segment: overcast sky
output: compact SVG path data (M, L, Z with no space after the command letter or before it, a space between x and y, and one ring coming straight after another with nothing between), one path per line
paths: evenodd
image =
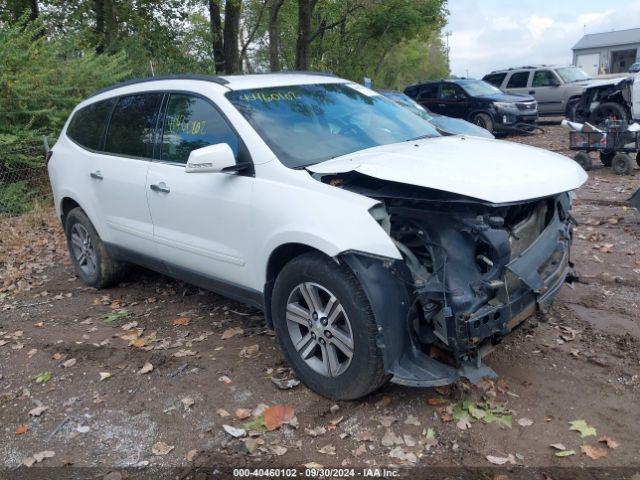
M572 60L571 48L584 34L640 27L640 0L449 0L449 22L444 31L451 32L449 39L451 72L459 76L465 76L467 71L470 77L480 78L485 74L495 69L520 66L535 63L558 64L569 64Z

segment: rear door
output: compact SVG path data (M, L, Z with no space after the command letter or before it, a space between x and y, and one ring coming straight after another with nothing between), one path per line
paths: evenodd
M437 104L440 111L436 112L450 117L466 119L469 108L469 97L460 86L452 83L444 82L441 86L438 104Z
M438 111L439 107L438 106L439 100L438 96L440 83L430 83L422 85L419 89L418 93L415 99L419 104L425 107L434 112L439 113Z
M512 73L511 73L503 90L508 93L517 94L528 94L530 82L529 83L530 71L517 71Z
M147 195L154 226L153 233L159 254L172 274L204 286L203 276L209 288L232 295L225 287L231 285L241 286L249 284L246 261L251 240L250 214L251 210L251 195L254 179L251 175L216 173L185 173L185 167L191 150L220 143L227 143L239 159L245 153L243 145L224 117L210 100L198 95L180 92L169 95L160 133L158 157L149 169Z
M564 89L560 88L561 82L553 70L536 70L533 74L529 94L535 97L538 103L538 110L540 114L547 114L564 113L565 108L563 96Z
M146 186L147 172L152 158L156 124L162 99L162 93L139 93L119 97L112 111L106 133L103 151L96 155L90 175L90 179L97 206L107 230L107 242L131 252L146 256L155 256L155 249L153 239L153 227L146 197Z

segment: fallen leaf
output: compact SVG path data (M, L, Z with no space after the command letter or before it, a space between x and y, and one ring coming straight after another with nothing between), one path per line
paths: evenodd
M53 374L50 372L45 372L41 373L35 377L34 376L34 381L37 383L46 383L52 378Z
M34 326L39 328L43 328L45 325L43 321L41 321L36 323L35 322Z
M173 450L174 448L175 447L164 442L161 441L156 443L152 446L152 453L157 456L162 456L167 454Z
M77 427L76 426L76 431L80 433L86 433L90 431L90 427L89 426L85 426L81 425Z
M69 368L75 365L77 361L76 360L75 358L71 358L61 363L61 366L64 368Z
M384 446L390 447L396 445L404 445L404 440L397 435L391 430L387 430L383 436L380 443Z
M126 330L124 331L130 330L138 326L138 322L136 321L132 321L121 326L121 329Z
M410 425L419 426L421 425L417 417L414 416L409 414L404 422L405 424Z
M462 430L466 430L470 428L472 424L471 423L468 419L464 418L460 418L456 424L457 427Z
M326 428L322 426L319 426L313 429L305 428L305 432L310 436L312 437L316 437L322 435L326 433Z
M447 401L447 400L443 398L437 397L430 397L426 399L426 403L431 406L436 406L441 405L448 402Z
M598 440L598 442L606 444L608 448L613 449L619 448L620 443L608 436L601 436Z
M245 358L254 358L260 355L259 349L259 345L258 344L254 344L252 345L246 346L242 348L239 354L240 357Z
M330 455L334 455L336 454L336 450L335 446L331 445L326 445L317 450L320 453Z
M187 356L195 356L196 354L196 352L191 350L180 349L179 351L173 354L174 357L179 358Z
M149 362L145 362L145 363L138 373L141 374L145 374L150 373L154 369L153 365Z
M575 455L577 453L573 450L565 450L557 452L555 454L556 457L566 457Z
M112 375L111 373L107 372L99 372L100 379L99 380L99 381L103 381L111 377Z
M589 425L583 420L577 420L569 422L570 426L570 430L578 431L581 435L582 439L589 436L595 436L597 433L595 428Z
M276 385L279 389L284 390L292 389L300 384L300 381L296 379L281 379L273 377L271 377L271 379L272 383Z
M393 423L397 421L397 418L393 416L380 416L378 420L380 424L384 427L390 427Z
M412 436L407 434L403 434L403 438L404 442L407 447L413 447L416 445L416 441L415 440Z
M185 397L181 399L181 403L183 404L186 409L188 409L195 404L195 400L193 398L189 397Z
M243 420L248 418L251 417L251 410L249 409L243 408L239 408L234 411L235 415L239 420Z
M587 444L584 444L580 446L581 451L590 458L594 460L597 460L602 458L606 458L608 455L608 449L606 448L596 446Z
M533 420L529 419L530 418L522 417L524 418L520 418L517 422L521 427L526 427L530 426L534 423Z
M408 461L412 463L417 462L417 458L414 453L405 451L402 447L398 446L389 452L389 456L403 461Z
M57 352L53 354L51 358L56 361L61 359L65 357L65 355L59 352Z
M131 339L129 342L129 346L131 346L137 348L141 348L145 346L146 342L144 338L138 337L137 338Z
M24 466L29 467L36 463L42 462L44 459L53 457L56 452L48 450L46 451L38 452L29 457L25 458L22 463Z
M27 355L30 359L31 358L37 353L37 349L33 348L35 349L31 349L28 353L27 351Z
M224 424L223 429L230 435L235 438L238 438L246 436L246 430L242 428L238 428L228 425Z
M295 414L294 408L290 405L276 405L269 407L264 410L264 424L268 431L272 431L281 427L284 423L288 423L294 418Z
M229 384L233 383L231 379L228 376L224 375L218 378L219 381L225 383L225 384Z
M230 416L230 413L224 409L220 408L217 410L217 414L221 417L226 417Z
M186 459L190 462L194 460L198 453L198 450L194 449L191 450L190 449L186 455Z
M435 431L433 428L429 427L426 432L425 435L427 439L431 440L435 439Z
M551 444L550 446L555 449L563 451L564 450L566 450L566 447L561 443L554 443L556 444Z
M22 435L27 433L28 431L29 430L27 425L21 425L17 427L15 431L15 435Z
M363 442L364 441L369 441L369 442L373 441L373 436L371 432L367 430L359 432L356 435L356 440Z
M511 454L510 454L506 457L500 457L491 455L487 455L486 458L490 463L498 465L503 465L507 463L515 464L515 457Z
M320 469L324 468L323 465L320 464L316 462L309 462L303 465L305 468L312 469Z
M191 322L191 318L187 317L181 317L176 319L172 322L174 326L183 326L187 325Z
M271 452L278 456L282 456L283 455L287 452L287 448L283 446L279 445L275 445L275 446L270 447Z
M352 451L352 453L355 457L359 457L363 455L367 452L367 448L366 448L365 444L360 444L356 449Z
M41 405L41 406L36 407L28 412L29 415L32 416L36 417L40 416L43 412L49 409L49 407Z
M233 328L229 328L222 333L221 337L222 341L233 337L237 335L240 335L244 333L244 329L237 327L231 327Z

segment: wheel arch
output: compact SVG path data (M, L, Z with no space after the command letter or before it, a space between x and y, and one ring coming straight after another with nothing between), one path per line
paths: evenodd
M321 249L304 243L293 242L289 242L277 246L271 253L267 261L265 274L264 297L264 312L266 323L269 328L273 328L273 321L271 315L271 302L274 284L278 275L285 265L298 256L308 253L314 252L322 254L328 258L333 258Z
M69 196L64 196L59 203L60 207L59 209L60 215L60 219L64 227L65 222L68 214L72 209L77 208L82 208L82 206L73 198Z

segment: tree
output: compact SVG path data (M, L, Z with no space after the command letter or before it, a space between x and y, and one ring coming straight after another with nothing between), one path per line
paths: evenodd
M6 20L11 23L18 22L25 13L28 13L28 20L33 21L37 19L39 14L39 8L37 0L5 0L3 10L8 14Z
M209 11L211 30L211 34L212 50L216 73L224 72L225 68L225 62L223 48L223 41L222 28L221 15L220 0L209 0Z
M268 34L269 40L269 63L270 71L275 72L280 71L280 41L279 37L278 14L285 0L271 0L269 8Z

